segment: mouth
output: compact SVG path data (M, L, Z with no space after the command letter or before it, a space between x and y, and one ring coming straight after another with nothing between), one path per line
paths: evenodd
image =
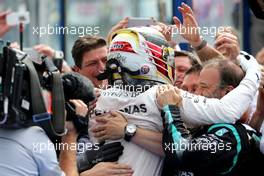
M176 85L177 86L182 84L184 82L180 81L175 81L174 85Z

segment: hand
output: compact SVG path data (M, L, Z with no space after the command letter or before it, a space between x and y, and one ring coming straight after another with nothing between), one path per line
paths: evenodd
M20 49L20 45L16 42L12 42L10 45L11 48Z
M215 41L215 48L222 54L226 57L231 60L235 60L239 54L240 50L239 42L237 37L236 36L232 34L227 32L224 32L217 36L217 37Z
M44 55L49 57L50 58L54 58L55 52L55 50L54 50L50 47L47 45L43 44L39 44L39 45L34 46L34 49L38 52Z
M153 28L157 30L161 33L162 33L164 37L165 37L168 42L172 41L171 40L171 37L172 27L160 22L159 23L158 21L156 26L152 26Z
M180 90L178 88L171 85L161 85L163 86L159 86L157 91L156 94L158 106L162 108L166 105L174 105L179 106L181 103L182 99L180 94Z
M83 116L81 117L86 117L88 110L88 108L86 104L81 100L69 100L70 102L74 104L75 108L75 111L76 115Z
M123 152L124 147L122 146L120 142L115 142L106 144L103 145L98 147L94 147L94 148L90 150L86 150L84 154L83 152L82 154L77 156L77 161L78 171L81 172L90 169L95 165L100 162L114 162L118 160L119 156L121 156Z
M262 68L261 71L261 79L259 89L259 93L260 95L258 96L261 96L263 100L261 101L264 101L263 97L264 99L264 68ZM263 109L264 108L260 107L261 108Z
M89 120L87 116L88 109L86 104L83 101L79 100L68 100L72 103L66 103L66 107L67 113L66 120L68 121L72 121L74 125L77 130L78 133L87 133L88 131L88 126Z
M264 65L264 47L256 54L256 58L259 63L263 65Z
M89 107L88 105L89 109L88 107L90 113L96 106L97 101L101 94L100 90L101 92L101 89L95 88L94 87L95 94L95 98L96 96L95 100L94 100L90 102L89 103Z
M12 12L4 11L6 12L1 12L0 15L0 37L4 37L2 36L4 35L10 30L12 26L8 25L6 21L6 16Z
M110 38L113 32L114 32L120 29L127 28L128 26L128 24L129 18L127 17L125 18L120 21L115 25L113 26L108 34L108 38L107 36L108 42L110 42Z
M174 16L173 19L178 31L182 31L181 32L182 37L188 41L193 47L196 47L200 45L202 41L198 28L198 24L195 18L192 10L189 6L184 3L182 3L182 5L177 9L182 13L183 19L183 25L178 18ZM188 31L191 31L191 33L183 33L182 29L185 28L187 32ZM190 29L192 29L197 29L194 31Z
M111 139L114 140L124 138L125 128L127 124L127 120L121 114L117 112L111 111L111 112L103 116L102 116L95 118L96 122L100 123L90 130L95 134L93 134L95 138L97 138L99 142Z
M101 162L94 166L93 168L82 173L81 172L81 176L132 176L133 172L132 168L130 166L123 164L111 163L105 162Z
M241 51L237 58L238 61L240 65L243 70L243 71L247 72L250 69L256 70L260 70L260 66L256 60L253 56L243 51Z

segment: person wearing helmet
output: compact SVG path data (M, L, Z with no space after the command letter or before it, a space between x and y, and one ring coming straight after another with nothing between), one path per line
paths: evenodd
M133 175L161 175L163 160L163 152L161 144L162 135L162 120L160 117L160 112L155 101L155 89L151 88L163 84L172 84L174 81L173 55L174 53L172 48L168 48L168 43L159 32L151 28L143 27L141 28L135 28L123 29L116 32L112 38L109 48L108 59L105 73L101 75L101 79L107 78L109 84L108 89L102 91L96 107L90 121L90 127L89 131L93 132L89 134L95 142L105 141L106 143L112 140L121 139L124 148L123 155L119 158L118 162L130 165L134 171ZM127 121L125 127L121 127L120 133L114 133L115 129L112 127L116 124L108 125L117 119L111 110L119 110L118 113L122 115ZM111 136L104 132L110 131L106 129L107 125L111 129ZM97 124L93 125L94 120ZM106 115L102 116L103 112Z

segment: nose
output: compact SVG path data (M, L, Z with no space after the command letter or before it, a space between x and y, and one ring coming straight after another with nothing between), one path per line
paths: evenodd
M185 74L180 72L176 72L176 79L177 81L181 81L182 82Z
M98 70L99 72L103 72L105 69L105 63L101 61L99 61L98 66Z

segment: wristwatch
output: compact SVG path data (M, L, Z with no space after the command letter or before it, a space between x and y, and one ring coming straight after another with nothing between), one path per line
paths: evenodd
M207 42L202 36L201 39L202 41L199 46L195 47L191 46L197 51L198 51L205 47L207 43Z
M54 57L52 58L57 59L63 59L64 57L64 53L62 51L56 50L54 52Z
M128 123L125 128L125 133L124 138L128 143L135 134L137 129L137 128L135 124L130 124Z

